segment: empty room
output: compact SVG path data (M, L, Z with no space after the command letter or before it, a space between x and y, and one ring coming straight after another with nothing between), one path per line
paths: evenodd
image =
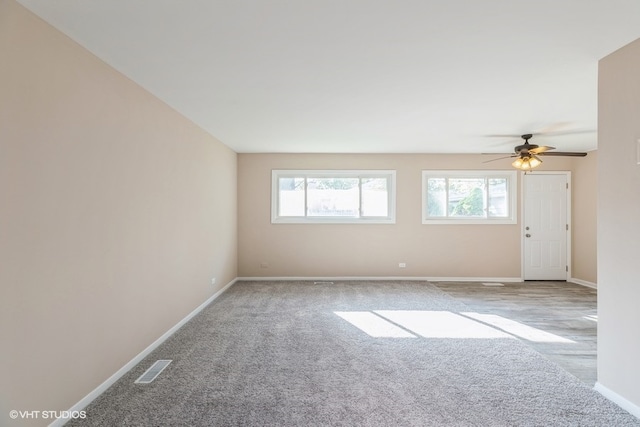
M635 266L640 258L640 57L640 4L629 0L544 2L329 1L162 1L0 0L0 426L521 426L546 425L640 426L640 284Z

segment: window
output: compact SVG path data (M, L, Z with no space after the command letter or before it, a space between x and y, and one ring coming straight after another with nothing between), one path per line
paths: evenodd
M423 187L422 196L423 224L451 223L464 224L516 224L516 181L517 173L513 171L438 171L423 171Z
M273 170L272 175L272 223L395 223L395 171L385 170L349 170L345 171L307 170Z

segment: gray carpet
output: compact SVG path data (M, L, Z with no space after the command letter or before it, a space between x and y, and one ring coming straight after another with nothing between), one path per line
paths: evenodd
M124 377L86 408L87 418L66 425L131 426L640 426L640 422L520 341L504 333L466 318L467 307L427 282L338 282L329 285L310 282L238 282ZM173 359L173 363L150 385L132 383L157 359Z

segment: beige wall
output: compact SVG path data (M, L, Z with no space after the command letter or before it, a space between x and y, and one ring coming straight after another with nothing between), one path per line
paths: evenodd
M587 157L573 160L572 187L572 266L572 277L591 286L597 284L597 165L598 151L590 151Z
M637 145L640 134L640 39L602 59L599 65L599 125L598 176L598 310L599 314L598 331L598 383L634 404L636 409L636 415L640 417L640 342L638 330L640 326L640 276L637 271L640 253L640 167L637 163Z
M366 155L293 154L238 154L239 215L239 277L267 277L290 276L315 277L372 276L503 278L519 278L521 274L521 256L520 225L421 225L421 170L426 169L473 169L510 168L510 161L483 163L489 157L478 155L380 154ZM272 169L397 169L397 223L392 225L270 224L270 178ZM572 170L574 163L585 159L559 158L547 158L540 170ZM407 268L399 269L398 262L406 262ZM588 175L586 166L579 175ZM595 254L595 247L591 242L588 246ZM262 262L268 263L268 268L259 267Z
M71 407L214 293L237 276L236 154L148 93L11 0L0 0L0 384L0 425L8 425L8 409L37 410L64 410ZM211 277L217 277L216 288L211 285ZM41 419L36 425L49 424Z

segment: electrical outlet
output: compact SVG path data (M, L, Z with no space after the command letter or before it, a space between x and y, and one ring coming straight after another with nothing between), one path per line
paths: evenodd
M211 279L211 285L215 285L216 283L216 279L215 277Z
M400 263L399 264L399 268L406 268L406 263L402 262Z
M268 266L268 262L261 262L260 264L260 268L268 268L269 264Z

